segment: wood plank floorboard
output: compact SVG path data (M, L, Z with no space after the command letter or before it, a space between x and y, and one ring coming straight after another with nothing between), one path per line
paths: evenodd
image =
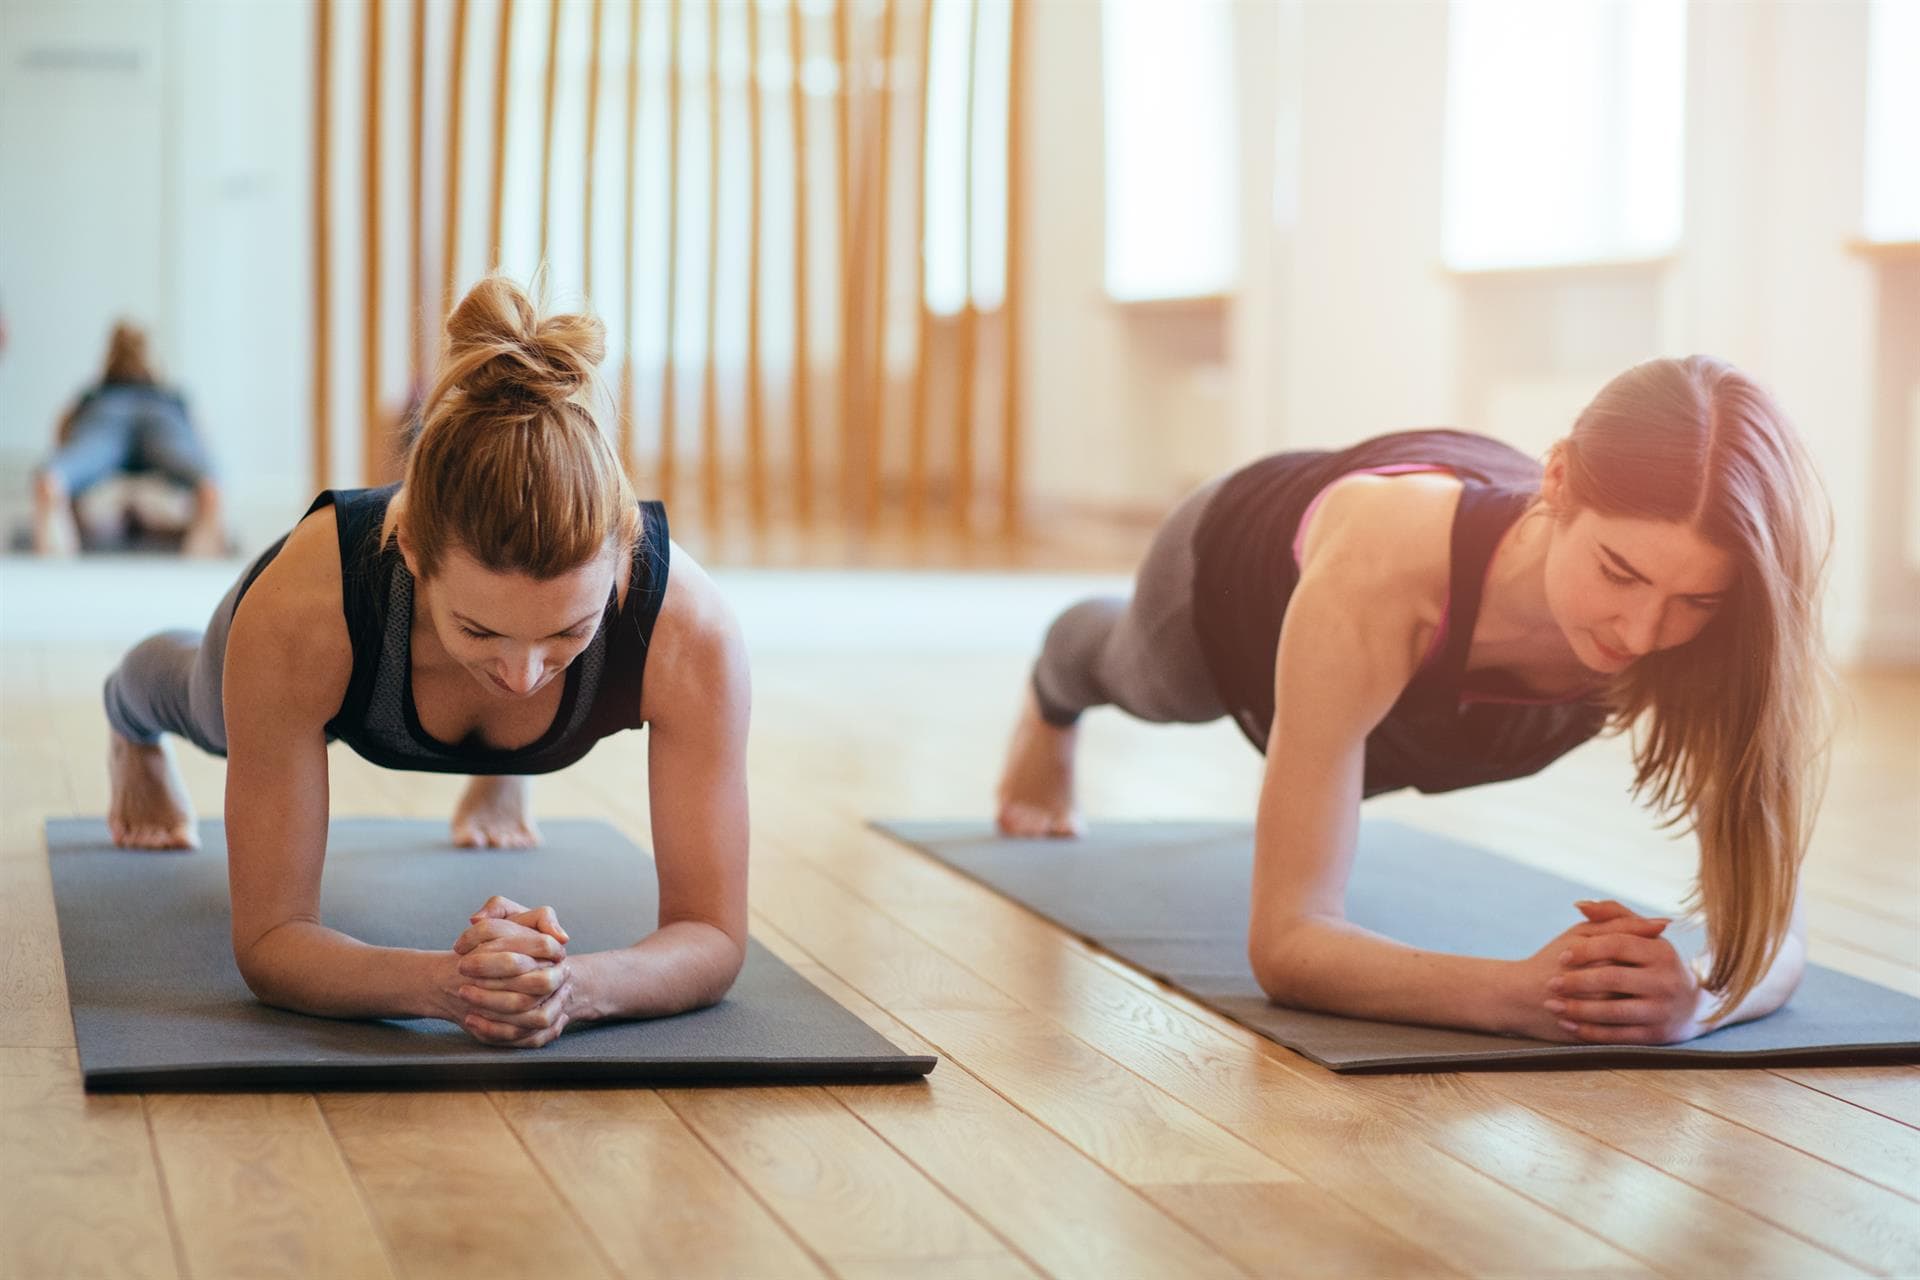
M75 567L83 582L132 601L83 635L53 606L65 584L11 561L0 570L0 1091L0 1276L574 1277L1481 1276L1805 1277L1920 1274L1920 1067L1865 1067L1338 1077L1221 1018L960 875L867 829L870 817L985 817L1040 616L1020 613L988 644L1013 579L977 574L938 579L899 642L840 619L896 620L900 579L742 577L738 593L759 617L819 596L807 625L750 634L755 666L753 923L760 940L900 1047L942 1057L927 1081L789 1088L91 1095L81 1091L41 829L47 817L102 812L107 799L99 681L146 627L140 592L165 591L167 566ZM1920 673L1853 676L1807 878L1816 960L1919 993ZM1671 905L1686 893L1692 854L1630 801L1627 744L1591 743L1535 779L1434 797L1383 796L1370 809L1617 892ZM1094 819L1249 819L1261 763L1231 726L1150 727L1102 711L1082 733L1081 800ZM533 788L539 815L603 817L647 843L646 740L625 734ZM465 780L379 771L337 744L330 754L334 814L448 818ZM175 743L187 791L203 817L222 812L224 762Z

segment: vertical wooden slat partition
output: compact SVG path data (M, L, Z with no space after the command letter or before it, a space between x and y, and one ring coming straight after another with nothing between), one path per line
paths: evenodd
M362 472L374 479L391 451L401 334L382 322L406 310L405 386L428 383L446 315L477 270L498 268L528 282L545 266L558 303L584 298L610 321L610 358L618 362L618 451L642 490L674 501L681 458L681 388L698 384L698 500L680 527L827 525L859 535L925 528L934 511L960 532L1017 529L1021 487L1019 281L1024 0L983 24L980 7L1008 0L697 0L692 31L685 0L497 0L489 110L485 78L468 90L470 21L469 0L354 0L367 26L342 65L335 0L315 0L314 469L317 484L335 482L327 418L335 404L355 403L364 416ZM342 298L332 273L344 235L359 235L360 368L339 366L328 331ZM363 134L335 161L330 116L341 85L365 104ZM994 234L1004 216L1006 276L994 305L975 237ZM1006 165L1005 210L976 207L983 165ZM682 135L705 127L704 180L682 183ZM983 81L985 33L1006 41L1007 85ZM337 184L348 183L362 213L349 228L327 217ZM485 218L485 263L459 251L461 224ZM1006 92L1005 138L980 129L999 105L984 94ZM624 121L603 120L603 89L624 96ZM555 173L555 155L584 159L580 183ZM565 108L558 105L561 85L584 84L584 109ZM828 386L834 422L816 432L817 394ZM388 23L407 53L382 61ZM423 174L431 164L444 184L434 207ZM536 57L544 30L544 58L515 79L515 59ZM951 90L934 104L935 65ZM382 178L408 184L383 201ZM688 48L696 30L705 32L704 55ZM600 193L619 183L618 212Z

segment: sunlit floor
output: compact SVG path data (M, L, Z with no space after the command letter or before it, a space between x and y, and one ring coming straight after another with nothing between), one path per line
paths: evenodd
M943 1059L925 1083L863 1087L86 1097L79 1089L40 828L46 816L103 812L106 798L98 683L124 646L154 628L201 625L236 566L143 562L46 566L15 560L0 565L0 1262L4 1276L1020 1275L1819 1275L1920 1273L1920 1068L1591 1072L1339 1078L1189 1003L958 875L865 830L869 816L985 816L1028 655L1054 608L1120 579L968 573L928 575L738 571L719 575L747 626L755 665L753 925L761 940L900 1044ZM1920 674L1855 677L1808 878L1815 960L1920 995ZM1689 854L1626 799L1626 745L1593 743L1535 779L1441 797L1383 797L1371 809L1456 834L1620 893L1671 903L1685 890ZM1087 720L1082 795L1092 817L1247 817L1260 764L1232 727L1158 728L1098 712ZM645 841L644 739L632 734L534 786L541 813L603 816ZM334 748L334 812L443 816L460 780L386 773ZM223 766L184 747L179 755L200 812L220 813Z

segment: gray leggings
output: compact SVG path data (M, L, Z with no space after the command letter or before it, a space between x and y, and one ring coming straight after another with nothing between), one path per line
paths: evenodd
M103 696L107 719L113 731L137 744L150 745L159 741L162 732L172 732L214 755L226 755L222 687L224 656L232 620L250 566L217 606L204 632L177 630L154 634L132 648L105 681Z
M1031 680L1042 719L1061 728L1072 725L1084 709L1111 704L1137 718L1153 722L1205 723L1225 714L1195 633L1192 607L1195 560L1192 535L1221 480L1215 480L1183 500L1158 529L1138 569L1131 598L1107 597L1088 599L1069 608L1050 627Z

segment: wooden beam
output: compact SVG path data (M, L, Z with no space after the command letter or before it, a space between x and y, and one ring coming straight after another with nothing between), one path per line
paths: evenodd
M874 196L875 210L873 306L868 320L873 331L870 363L870 400L865 416L868 427L864 513L870 523L881 506L889 376L887 357L889 264L891 256L890 233L892 120L895 113L894 68L897 28L897 0L885 0L882 14L881 71L878 90L879 144L873 167L878 168Z
M561 15L561 0L549 0L549 15L544 88L543 131L539 209L539 249L540 267L545 268L549 252L550 233L551 177L557 79L557 61Z
M385 427L380 405L381 293L381 196L382 32L383 23L382 0L368 0L365 15L365 105L363 159L363 202L362 439L362 483L373 486L384 481Z
M507 127L510 87L513 0L499 0L498 42L496 50L493 131L493 170L488 232L488 270L499 270L503 253L503 214Z
M629 0L629 19L624 160L623 277L623 353L620 383L619 420L619 455L623 467L633 479L634 397L634 365L637 350L634 275L634 245L637 237L636 216L636 162L642 17L640 0Z
M443 328L455 305L458 280L458 231L461 200L464 79L468 0L455 0L450 41L449 90L447 128L444 137L446 166L442 236L442 283L439 328Z
M929 130L934 0L924 0L919 67L920 87L920 110L916 156L915 199L917 212L915 305L917 318L908 455L907 514L909 531L916 535L923 530L927 495L927 468L929 448L929 402L928 379L929 348L932 338L931 312L927 302L927 257L925 249L928 229L926 182Z
M978 313L974 303L973 272L975 103L978 71L979 5L969 2L964 133L962 251L963 304L959 316L959 352L952 513L956 528L964 533L970 528L974 491L975 447L974 439L977 368Z
M841 323L838 344L839 480L837 492L842 522L850 521L858 496L858 463L863 434L859 420L857 386L859 338L860 268L855 242L851 109L854 75L850 54L849 0L833 0L833 24L836 77L837 170L838 290Z
M716 535L721 527L721 447L718 400L717 313L721 223L719 207L722 134L720 81L721 5L707 5L707 112L708 118L707 261L705 306L704 365L702 388L702 483L703 515L711 535Z
M1006 155L1005 273L1001 322L1003 344L1001 518L1003 535L1016 535L1021 523L1023 444L1020 408L1022 255L1026 206L1024 189L1025 97L1023 86L1028 0L1011 0L1009 17L1008 94Z
M661 499L671 502L677 474L675 404L677 391L676 360L678 267L680 100L682 88L680 66L681 46L682 0L670 0L668 66L668 221L666 275L666 317L658 468Z
M331 473L330 423L332 262L330 248L331 225L329 177L331 136L332 0L318 0L315 6L315 118L312 172L314 235L313 243L312 426L310 462L313 488L317 492L328 487Z
M809 326L808 172L810 161L807 145L807 101L803 83L805 40L800 0L788 0L790 78L794 140L794 286L795 308L793 374L794 489L796 513L802 527L810 526L813 515L813 471L811 441L811 392Z
M761 300L763 200L763 99L758 0L746 0L749 113L749 242L747 280L746 425L750 517L755 530L766 527L767 511Z
M410 194L409 347L409 400L413 389L421 385L427 363L425 305L425 216L423 204L424 102L426 91L426 0L414 0L412 11L411 45L412 92L411 105L409 183Z
M600 49L603 19L603 0L591 0L591 8L585 138L585 170L583 182L583 248L582 268L583 296L591 300L593 293L593 242L596 151L600 89L601 57Z

